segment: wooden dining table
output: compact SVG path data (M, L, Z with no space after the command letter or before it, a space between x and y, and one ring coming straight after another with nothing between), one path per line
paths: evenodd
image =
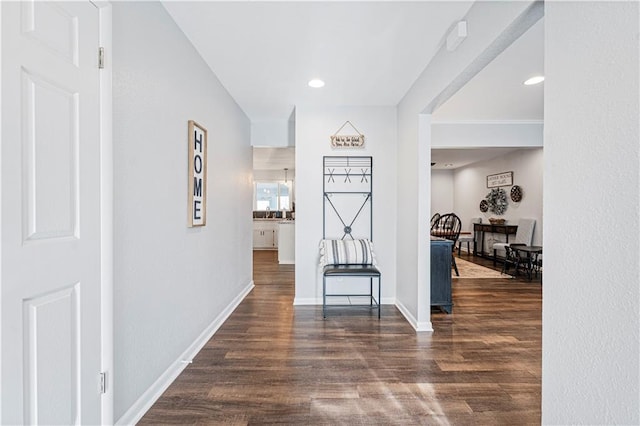
M456 235L453 231L445 229L432 229L431 232L431 236L441 238L450 239L448 240L453 240ZM462 234L462 232L459 233Z
M457 239L455 234L451 231L436 228L431 230L431 236L433 237L444 238L449 240L454 241L454 246L451 251L455 251L455 243L457 243ZM472 235L472 232L466 231L462 231L458 233L458 238L461 236L468 236ZM460 246L459 248L459 256L460 254ZM475 247L475 241L474 243L474 249Z

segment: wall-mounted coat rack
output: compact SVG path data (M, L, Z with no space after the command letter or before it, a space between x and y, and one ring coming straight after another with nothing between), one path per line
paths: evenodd
M324 156L323 164L323 238L349 238L353 239L364 238L372 240L373 227L372 216L372 157L336 156Z

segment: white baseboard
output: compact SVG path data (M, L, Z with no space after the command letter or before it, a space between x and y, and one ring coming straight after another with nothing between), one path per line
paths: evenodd
M422 322L418 322L417 320L406 307L400 302L396 300L396 306L398 309L413 328L418 332L424 332L422 331L433 332L432 324L430 321Z
M253 279L241 292L212 322L198 337L140 397L115 424L118 425L133 425L137 423L186 367L195 356L199 352L247 295L254 287Z
M294 300L293 304L294 306L313 305L318 305L318 304L322 305L322 299L310 298L297 298L297 296Z

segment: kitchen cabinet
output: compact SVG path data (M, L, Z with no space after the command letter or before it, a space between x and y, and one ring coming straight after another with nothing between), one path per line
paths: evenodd
M254 220L253 225L253 249L277 249L278 245L278 220Z
M278 237L278 258L279 264L295 264L295 221L291 220L279 222Z

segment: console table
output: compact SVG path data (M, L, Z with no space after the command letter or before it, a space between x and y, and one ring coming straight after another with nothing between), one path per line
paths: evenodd
M474 249L473 254L483 256L484 254L484 237L485 232L502 234L506 236L506 243L509 243L509 235L515 235L517 231L517 225L499 225L480 223L474 223L474 232L479 232L481 245L480 254L478 254L477 247L477 241L474 241Z

